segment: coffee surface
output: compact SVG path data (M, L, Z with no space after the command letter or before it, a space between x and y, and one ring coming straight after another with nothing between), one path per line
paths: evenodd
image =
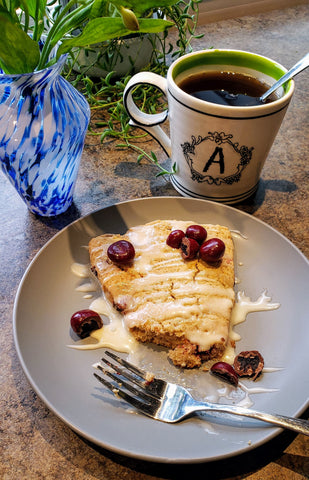
M268 90L269 86L255 78L245 74L230 72L208 71L189 76L181 81L178 86L187 93L195 97L208 102L229 106L251 106L260 105L274 101L277 97L273 94L263 102L258 98Z

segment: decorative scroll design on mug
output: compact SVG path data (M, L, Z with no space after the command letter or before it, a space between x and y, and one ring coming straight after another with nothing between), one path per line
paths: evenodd
M223 183L232 184L239 181L241 177L241 173L251 160L254 147L250 148L244 145L240 146L238 142L232 143L233 135L231 134L226 134L223 132L208 132L208 136L204 137L200 136L196 137L192 135L191 138L192 141L181 144L184 156L191 172L191 178L199 183L206 182L209 184L214 184L219 185ZM219 163L220 169L220 174L224 175L224 168L225 170L223 149L220 145L229 144L240 157L240 160L236 168L236 172L231 175L219 177L214 177L207 174L204 175L196 170L193 166L193 157L195 154L195 148L203 142L208 140L214 142L217 146L212 155L205 164L203 172L208 170L209 166L214 162L214 159L217 155L220 159L214 163Z

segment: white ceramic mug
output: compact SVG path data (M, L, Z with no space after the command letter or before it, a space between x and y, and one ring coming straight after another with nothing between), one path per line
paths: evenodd
M283 66L268 58L252 53L234 50L224 50L210 49L191 53L177 59L169 68L166 79L151 72L141 72L133 76L128 83L124 92L124 104L130 117L130 124L147 130L160 144L176 166L176 173L171 176L171 181L176 190L182 195L232 204L243 200L253 194L256 190L263 166L280 126L294 91L293 79L276 91L277 99L263 105L239 107L222 105L208 102L192 96L180 88L178 84L190 75L205 71L223 71L241 73L254 77L270 86L274 84L287 70ZM156 86L167 96L168 110L153 115L144 113L135 105L132 93L135 87L142 84ZM159 125L169 119L170 138Z

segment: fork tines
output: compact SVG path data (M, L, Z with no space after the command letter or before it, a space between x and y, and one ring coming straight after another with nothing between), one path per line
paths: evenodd
M156 400L160 398L166 386L166 382L155 378L148 373L141 370L132 364L111 352L105 351L105 355L113 359L114 363L104 357L100 361L105 365L97 364L94 366L113 381L112 382L94 372L94 377L117 396L123 399L135 407L150 415ZM127 389L133 396L126 392Z

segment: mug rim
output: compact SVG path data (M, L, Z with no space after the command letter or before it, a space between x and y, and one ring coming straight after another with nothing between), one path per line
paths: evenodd
M232 116L239 117L261 116L274 113L281 110L287 106L293 94L295 85L293 79L290 80L282 87L284 91L283 95L279 98L263 105L245 106L234 106L217 104L194 97L183 90L176 83L175 78L183 72L194 67L205 64L204 57L210 55L215 60L214 65L227 65L227 58L232 59L231 65L247 67L265 74L272 77L276 81L287 72L286 68L277 62L265 56L248 51L232 49L204 49L206 50L195 51L187 54L174 61L169 68L167 75L169 93L179 101L183 101L185 106L187 105L186 101L190 104L189 106L195 110L203 112L207 107L207 113L217 116ZM246 65L246 59L251 61L249 65Z

